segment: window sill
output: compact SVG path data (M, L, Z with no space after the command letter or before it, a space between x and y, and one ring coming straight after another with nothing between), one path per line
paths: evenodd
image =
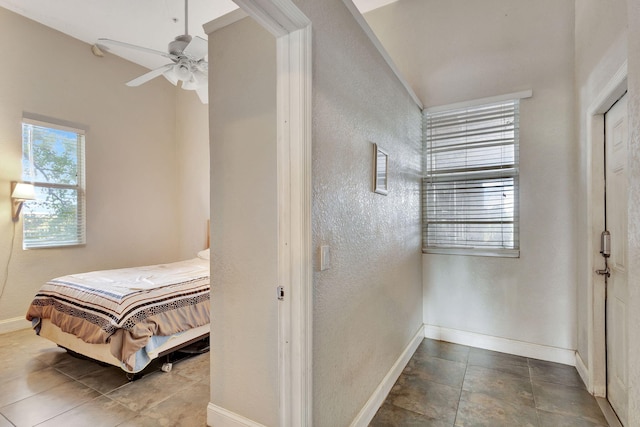
M73 243L57 244L50 244L46 243L40 244L34 244L27 246L23 246L23 250L30 250L51 249L70 248L74 248L83 247L87 244L83 242L81 243L77 243Z
M435 254L452 255L473 256L492 257L515 258L520 258L520 249L485 249L463 248L433 248L423 248L423 254Z

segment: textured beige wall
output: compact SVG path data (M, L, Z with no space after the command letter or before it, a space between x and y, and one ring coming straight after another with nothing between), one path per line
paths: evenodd
M345 426L350 424L392 366L422 323L421 288L419 193L420 186L421 118L419 110L340 0L320 2L310 0L299 3L301 10L311 19L314 31L313 74L313 216L312 221L314 262L313 365L313 425L317 427ZM372 193L373 152L371 143L377 143L389 153L389 196ZM318 253L321 245L330 246L332 268L319 272Z
M533 98L522 100L520 114L520 259L439 255L423 255L424 317L426 324L570 350L576 347L576 265L575 261L576 173L576 148L573 125L574 109L573 74L573 1L482 0L474 1L402 0L367 14L366 18L426 107L440 105L532 89Z
M267 426L278 426L278 306L276 296L277 274L276 125L276 40L251 19L247 18L209 35L210 75L210 121L212 262L211 403Z
M176 121L176 131L177 151L176 166L178 170L178 208L180 219L179 233L180 243L179 258L186 259L194 257L196 253L206 247L206 223L210 216L210 186L208 104L202 104L194 91L176 90L177 94Z
M12 234L9 193L11 180L21 179L21 120L23 112L38 114L87 126L86 147L87 211L87 243L85 247L22 251L21 223L18 227L6 287L0 303L0 321L23 316L34 293L45 279L73 272L146 264L173 260L178 257L178 221L181 204L177 203L178 171L176 160L176 90L168 82L158 79L133 90L123 84L146 70L111 55L100 58L93 56L88 45L0 8L1 51L11 53L0 69L0 280L4 278Z
M603 183L601 177L604 173L604 162L601 146L588 147L587 128L589 110L605 86L624 62L627 56L627 31L626 4L625 0L616 0L604 2L597 0L575 0L575 76L576 98L576 121L578 148L578 212L583 213L576 218L577 230L577 268L578 280L577 295L578 319L577 352L586 365L590 365L588 346L588 333L590 322L588 311L591 304L589 288L596 281L596 286L604 286L603 279L594 275L592 270L602 266L602 259L598 252L598 248L592 248L589 252L588 239L590 234L594 242L599 242L599 234L604 228ZM590 225L588 213L591 209L595 210ZM590 258L594 267L589 269ZM604 314L595 312L596 317Z

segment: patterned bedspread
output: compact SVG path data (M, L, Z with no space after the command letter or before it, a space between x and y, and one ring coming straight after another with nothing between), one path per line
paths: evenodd
M28 320L48 318L63 331L74 335L89 343L109 343L111 353L128 367L132 366L135 352L144 347L152 335L167 336L209 323L210 276L209 261L196 258L191 260L159 265L113 270L97 271L60 277L47 282L37 293L29 308L26 316Z

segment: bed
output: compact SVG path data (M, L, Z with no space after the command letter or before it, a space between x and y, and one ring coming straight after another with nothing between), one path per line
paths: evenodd
M199 252L195 258L178 262L139 267L81 273L55 278L44 284L37 293L28 309L26 318L31 321L36 333L50 340L69 351L101 362L120 367L129 374L139 373L153 360L194 342L207 339L209 334L209 313L210 285L209 248Z

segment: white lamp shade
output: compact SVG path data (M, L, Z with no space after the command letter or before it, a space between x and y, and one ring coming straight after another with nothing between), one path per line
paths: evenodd
M23 200L34 200L36 199L34 186L32 184L17 182L15 185L11 195L12 199Z

